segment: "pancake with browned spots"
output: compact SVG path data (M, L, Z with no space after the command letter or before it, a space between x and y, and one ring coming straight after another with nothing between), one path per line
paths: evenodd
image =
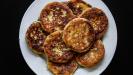
M108 26L108 20L105 14L101 9L95 8L90 8L92 9L88 9L83 12L79 17L88 19L90 23L93 27L95 31L96 35L96 38L99 39L103 37L107 30Z
M74 71L75 72L78 67L78 65L75 60L72 60L64 64L54 63L49 61L47 62L48 66L48 69L55 75L73 75Z
M76 18L74 19L67 24L64 29L63 34L63 39L66 44L67 45L72 48L72 50L79 53L86 52L92 45L95 39L95 35L94 31L92 27L88 21L87 19L81 18Z
M76 57L76 60L81 66L90 68L91 67L95 66L97 64L104 58L105 50L104 46L101 40L97 40L94 44L92 48L90 49L91 50L86 53L81 54Z
M74 15L79 16L82 12L88 8L91 8L91 6L92 5L88 4L82 0L71 0L64 3L73 11Z
M58 2L53 2L48 4L47 4L43 10L41 12L40 17L40 21L41 19L43 29L48 32L51 33L58 30L63 30L63 29L68 22L74 18L74 14L73 13L69 8L68 6L62 3Z
M35 23L34 21L28 29L26 33L26 40L28 44L28 46L32 49L34 53L39 54L40 54L44 53L44 49L43 44L45 40L47 34L44 32L41 26L41 22L39 21L35 21Z
M61 31L58 31L54 32L47 36L47 37L44 43L45 53L47 57L47 59L53 62L60 63L65 63L69 61L73 56L74 52L72 52L70 48L66 46L62 39L62 32Z

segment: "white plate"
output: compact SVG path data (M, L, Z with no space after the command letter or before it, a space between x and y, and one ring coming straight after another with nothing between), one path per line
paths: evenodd
M19 37L19 41L22 54L26 62L33 71L38 75L52 75L50 71L47 69L47 65L45 61L45 60L40 57L35 55L31 52L27 46L25 39L25 34L27 29L30 25L32 22L37 20L42 9L47 3L55 1L60 1L58 0L35 0L30 6L25 13L22 20L20 28ZM98 65L93 68L89 69L83 68L78 68L74 74L75 75L83 75L81 74L88 75L98 75L102 73L107 67L111 61L114 55L116 49L117 41L117 31L115 22L113 17L110 11L106 5L100 0L85 0L86 2L90 4L94 7L95 7L99 8L103 10L107 16L109 21L109 28L103 40L103 42L105 46L105 56L103 60ZM59 0L62 1L68 1L66 0Z

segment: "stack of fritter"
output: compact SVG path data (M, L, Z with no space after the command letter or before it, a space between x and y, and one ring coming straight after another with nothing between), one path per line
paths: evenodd
M46 57L47 61L48 69L55 75L71 75L75 72L78 67L78 63L81 66L85 67L90 68L94 66L103 59L105 52L104 46L101 40L105 34L107 30L108 26L108 20L105 14L101 9L94 7L93 7L89 4L88 4L81 0L69 0L71 1L63 2L53 2L46 5L42 10L39 17L38 21L33 22L29 28L28 29L26 34L26 38L28 45L32 50L35 54L43 55Z

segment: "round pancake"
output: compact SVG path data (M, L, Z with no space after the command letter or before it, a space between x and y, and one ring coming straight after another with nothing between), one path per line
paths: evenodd
M62 32L61 31L57 31L55 32L54 32L47 36L46 41L45 39L44 45L45 53L48 59L49 60L53 62L60 63L65 63L69 61L73 56L74 52L72 52L70 48L66 46L62 39Z
M46 6L41 12L40 17L40 21L41 19L43 29L48 32L51 33L58 30L63 30L64 26L71 20L74 18L74 14L73 13L69 8L68 6L62 3L58 2L54 2L50 3L47 5Z
M35 21L35 23L34 21L28 29L26 33L26 40L28 44L28 45L32 50L34 52L37 54L41 54L44 53L44 49L43 44L45 40L46 36L46 34L43 30L41 26L41 22L39 21Z
M55 63L48 61L48 69L55 75L73 75L73 74L76 70L78 67L78 65L75 60L72 60L67 63L63 64Z
M92 8L90 7L92 6L86 3L82 0L71 0L67 2L64 3L67 4L68 7L73 11L74 15L78 16L79 15L85 10L88 8Z
M87 19L81 18L76 18L74 19L67 24L64 29L63 34L63 39L66 44L71 48L72 48L72 50L79 53L86 52L88 49L89 51L89 49L93 43L95 38L95 34L93 29L91 25L90 24Z
M101 9L95 8L90 8L92 9L88 9L83 12L79 17L88 19L90 23L93 27L95 31L96 35L97 40L98 39L102 38L104 34L105 34L108 27L108 20L105 14Z
M76 57L76 61L82 66L84 67L88 67L89 68L94 66L104 58L105 51L104 46L101 40L97 40L94 44L94 46L90 49L91 50L86 53L82 54L81 54Z

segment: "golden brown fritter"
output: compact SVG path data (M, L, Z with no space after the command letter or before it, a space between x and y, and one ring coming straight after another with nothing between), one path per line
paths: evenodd
M104 57L105 51L104 46L101 40L97 40L94 44L92 48L90 49L91 50L86 53L81 54L76 57L76 61L82 66L87 67L89 68L94 66L101 61Z
M48 4L47 4L45 8L41 11L40 17L40 21L41 19L43 29L48 32L51 33L58 30L63 30L64 26L71 20L74 18L74 14L73 13L69 8L68 6L62 3L58 2L53 2Z
M88 19L90 23L93 27L95 31L96 35L97 40L98 39L102 38L104 34L105 34L108 27L108 20L105 14L101 9L95 8L90 8L92 9L88 9L83 12L79 17Z
M45 39L44 45L45 53L48 59L49 60L53 62L60 63L65 63L69 61L73 56L74 53L72 52L70 48L66 46L62 39L62 32L61 31L57 31L55 32L54 32L47 36L46 41Z
M68 23L64 29L63 34L63 39L66 44L67 45L72 48L73 51L80 53L87 51L91 46L93 43L95 38L95 34L93 29L91 25L90 24L87 19L81 18L76 18L74 19Z
M71 0L67 2L64 3L73 11L74 15L78 16L79 15L85 10L88 8L92 8L90 7L92 6L86 3L82 0Z
M40 21L35 21L35 23L34 21L28 29L26 33L26 40L28 44L28 45L33 51L34 52L37 54L41 54L44 53L44 49L43 44L45 40L46 36L46 34L43 30L41 26L41 25Z
M73 60L69 61L69 62L64 64L54 63L50 61L48 61L48 69L55 75L73 75L74 71L75 72L78 67L78 65L75 60Z

